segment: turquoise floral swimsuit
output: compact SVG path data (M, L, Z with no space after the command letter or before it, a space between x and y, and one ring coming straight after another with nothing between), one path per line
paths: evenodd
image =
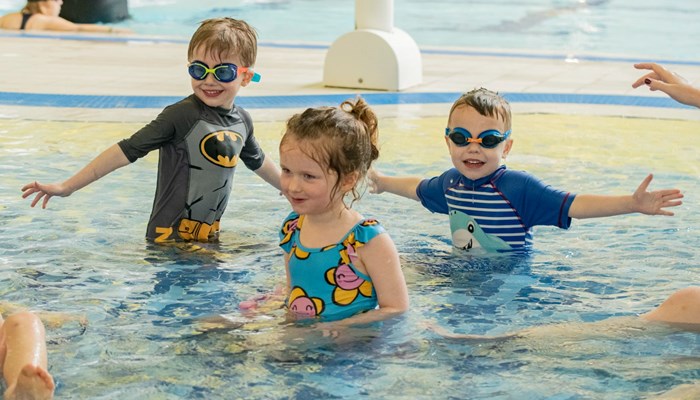
M339 243L321 248L308 248L303 246L299 240L304 217L293 212L285 219L280 232L280 245L289 255L289 269L291 291L286 303L289 311L299 319L318 318L325 320L338 320L377 308L377 297L370 277L358 271L353 264L358 249L378 235L386 231L376 220L366 219L358 222L343 238Z

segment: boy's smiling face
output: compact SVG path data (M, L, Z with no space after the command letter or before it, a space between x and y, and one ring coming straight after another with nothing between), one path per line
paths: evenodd
M242 86L247 86L253 74L252 72L242 73L239 69L237 78L231 82L223 82L216 80L213 73L207 74L204 80L197 80L191 77L191 83L194 94L203 102L210 107L220 107L226 109L232 108L235 97ZM203 46L199 46L193 53L189 63L195 61L199 61L211 68L223 63L232 63L239 67L246 67L241 62L239 57L231 55L224 58L210 52Z
M456 145L445 135L445 140L447 144L453 164L460 173L470 179L475 180L490 175L498 169L501 163L512 147L512 139L509 138L492 149L483 148L479 143L472 143L462 147ZM488 130L496 130L502 133L506 131L504 121L496 118L482 115L472 107L462 106L455 109L450 117L448 127L451 131L456 127L461 127L472 133L472 137L476 138L481 133Z

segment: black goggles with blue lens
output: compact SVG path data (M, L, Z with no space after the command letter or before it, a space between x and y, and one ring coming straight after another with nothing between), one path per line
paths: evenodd
M244 73L248 71L253 71L247 67L238 67L237 65L230 63L222 63L211 68L206 64L200 61L194 61L188 65L188 72L191 77L196 80L204 80L209 73L213 74L214 78L218 81L226 83L234 81L237 77L239 72ZM251 80L254 82L259 82L261 77L258 73L253 72L253 77Z
M471 133L466 128L456 127L451 130L446 128L445 133L455 145L462 147L467 146L471 143L478 143L483 147L489 149L494 148L507 139L511 132L511 129L503 133L493 129L485 131L479 134L477 138L473 138Z

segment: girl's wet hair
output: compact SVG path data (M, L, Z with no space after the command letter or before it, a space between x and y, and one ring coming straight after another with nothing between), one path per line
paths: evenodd
M244 21L228 17L208 19L202 22L197 30L193 35L190 41L188 51L188 61L192 61L193 53L202 45L207 53L220 59L226 58L232 55L239 56L243 67L254 67L257 54L257 34L254 28Z
M21 13L27 13L31 14L40 13L41 11L41 7L40 2L45 1L43 0L28 0L25 6L22 8Z
M326 107L308 108L304 112L294 115L288 120L285 133L280 142L280 148L284 146L288 141L293 140L299 145L301 150L329 172L334 172L338 178L331 194L331 198L336 194L345 178L353 173L357 173L357 183L364 178L372 163L379 155L377 144L378 132L378 122L375 114L369 106L361 97L356 99L345 101L338 107ZM352 203L361 197L356 185L351 189L352 197Z
M448 117L448 126L452 115L455 110L460 107L464 107L468 106L473 108L482 115L502 120L506 131L511 129L511 125L512 119L510 106L507 100L501 96L496 92L483 88L479 88L470 91L460 96L453 104Z

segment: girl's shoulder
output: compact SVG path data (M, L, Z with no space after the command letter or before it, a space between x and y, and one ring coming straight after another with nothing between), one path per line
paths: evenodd
M349 241L355 241L363 243L367 243L368 242L375 237L381 234L387 232L378 220L371 218L366 218L361 220L357 223L355 225L349 233L347 237Z

